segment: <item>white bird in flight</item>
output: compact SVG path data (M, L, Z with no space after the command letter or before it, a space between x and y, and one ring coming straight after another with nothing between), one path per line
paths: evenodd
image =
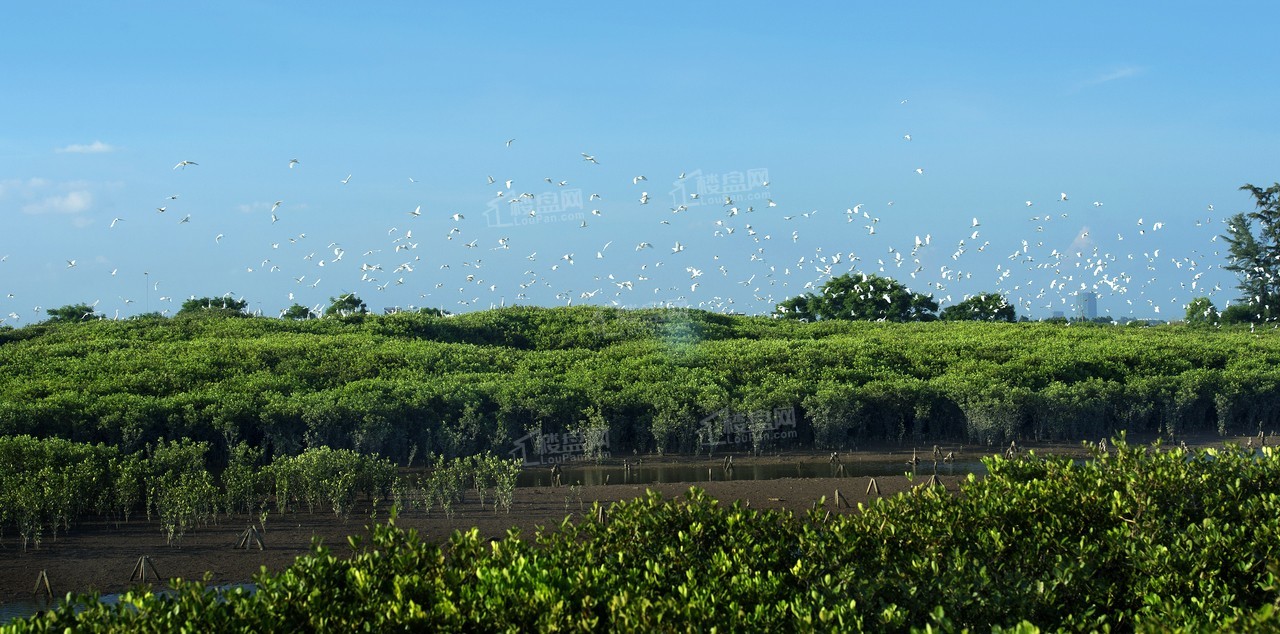
M184 168L189 165L199 165L195 161L184 160L175 165L173 169Z

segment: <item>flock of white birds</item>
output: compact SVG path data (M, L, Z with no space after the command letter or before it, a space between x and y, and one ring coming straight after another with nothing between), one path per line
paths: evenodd
M1107 215L1115 239L1099 240L1075 215L1079 205L1101 214L1105 201L1077 202L1066 192L1013 203L1022 216L1018 224L1005 213L994 220L1008 231L989 237L980 216L925 230L899 218L893 201L853 202L836 210L794 210L766 175L729 192L710 186L701 172L678 172L659 179L636 173L625 182L603 182L591 172L609 160L583 151L580 169L568 178L545 177L532 183L501 174L476 176L486 189L470 212L419 204L386 214L385 237L373 242L343 234L309 237L304 213L292 214L282 199L255 216L251 240L242 228L222 227L208 215L185 211L187 201L177 193L160 200L151 213L116 216L101 229L111 233L139 223L167 223L171 231L209 231L208 248L227 249L234 229L243 274L278 277L279 297L254 297L227 292L225 297L268 303L272 314L296 303L321 314L332 297L354 292L376 312L392 303L405 310L427 305L457 312L518 304L696 307L721 312L766 313L785 298L819 290L827 279L852 271L895 278L915 291L932 295L943 308L979 293L1002 293L1021 314L1043 319L1058 311L1072 316L1079 292L1097 292L1104 314L1177 319L1191 298L1219 293L1228 274L1206 276L1226 262L1217 239L1223 228L1210 203L1186 228L1205 249L1173 254L1158 239L1167 222ZM147 274L145 308L169 315L186 298L211 295L206 288L172 292L159 268ZM141 296L91 301L99 316L118 318L145 311ZM0 314L0 324L19 325L45 319L44 306ZM205 168L195 160L180 160L171 168L188 176ZM332 187L355 187L358 174L333 175ZM306 170L305 162L295 158L279 163L285 173ZM415 301L380 301L379 294L390 290ZM85 269L86 256L66 258L65 267ZM572 204L547 207L540 203L547 197ZM117 276L117 266L100 274ZM516 138L503 143L510 152ZM926 179L923 166L914 175ZM7 293L10 304L21 299Z

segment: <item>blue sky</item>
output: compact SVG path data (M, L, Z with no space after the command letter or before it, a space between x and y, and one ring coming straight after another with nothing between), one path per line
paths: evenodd
M1225 263L1222 218L1252 205L1239 186L1280 181L1275 45L1260 26L1277 23L1280 7L1271 3L888 3L687 5L683 3L449 6L223 2L209 6L136 3L10 6L0 36L5 98L0 105L0 210L0 319L13 326L43 320L47 308L85 301L107 317L176 309L187 296L233 296L268 315L354 291L372 308L430 306L460 312L514 304L676 305L758 314L849 269L891 276L948 304L977 292L1002 292L1033 318L1073 309L1078 290L1098 291L1100 312L1118 316L1179 318L1190 299L1208 294L1220 308L1238 295Z

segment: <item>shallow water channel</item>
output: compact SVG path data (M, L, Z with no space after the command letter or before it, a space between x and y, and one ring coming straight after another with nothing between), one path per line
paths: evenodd
M45 598L28 601L17 601L0 603L0 625L4 625L15 619L29 617L39 612L49 610L53 607L63 602L64 598L60 597L51 603ZM118 604L122 595L118 593L100 595L98 601L107 605ZM247 583L218 586L214 588L220 591L235 588L242 588L251 591L255 591L255 584ZM157 593L164 593L169 591L157 589ZM81 611L77 607L77 612Z
M718 459L698 463L633 463L630 468L618 464L597 465L578 463L562 464L561 482L565 485L578 484L586 486L611 484L690 483L727 480L768 480L784 478L845 477L876 477L902 475L912 470L905 462L881 460L873 461L844 461L842 473L836 466L824 461L771 462L755 462L741 461L726 470ZM937 465L937 475L965 475L971 473L986 474L986 466L977 457ZM517 481L517 487L551 486L552 474L549 466L526 467L520 474ZM914 472L926 477L934 473L933 461L922 459Z

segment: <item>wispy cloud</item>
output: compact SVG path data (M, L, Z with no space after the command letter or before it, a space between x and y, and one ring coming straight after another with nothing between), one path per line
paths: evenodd
M1097 246L1090 236L1089 226L1085 225L1079 231L1069 247L1069 255L1073 255L1077 253L1089 253Z
M12 179L0 180L0 201L10 195L20 196L25 192L34 191L49 185L49 181L41 178L31 178L26 180L18 179Z
M115 147L97 140L89 144L74 144L64 147L55 149L55 152L62 153L74 153L89 154L106 153L114 151Z
M237 209L242 213L249 213L268 210L272 207L272 203L262 202L253 202L249 203L244 203L237 205Z
M1079 82L1072 89L1076 91L1095 86L1120 80L1131 78L1142 74L1146 70L1142 67L1129 65L1116 68L1096 75Z

